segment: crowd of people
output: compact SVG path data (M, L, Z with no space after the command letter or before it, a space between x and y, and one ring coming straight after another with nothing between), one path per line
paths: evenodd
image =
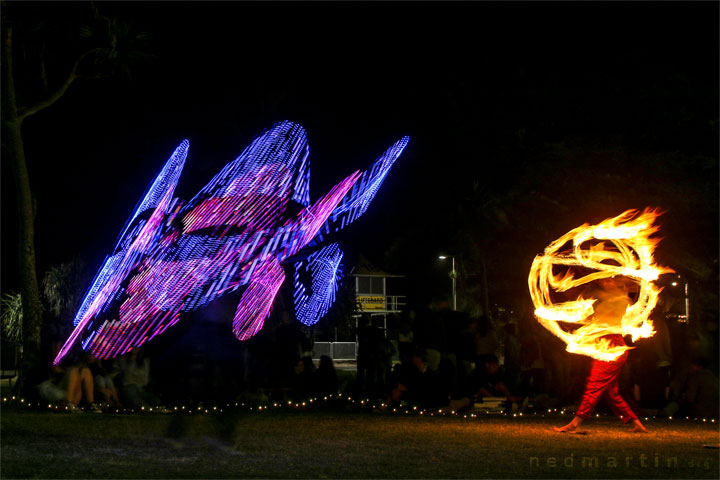
M378 400L387 400L386 405L410 404L425 408L446 409L458 411L502 398L507 411L560 409L578 410L593 361L587 356L567 353L565 344L543 328L529 315L517 315L498 311L493 320L481 315L474 317L436 304L422 312L410 311L391 322L393 326L386 331L365 321L358 334L358 389L360 394ZM715 358L709 348L700 348L698 336L687 325L664 317L661 313L653 319L657 333L649 339L642 339L633 344L618 379L618 389L633 411L642 416L664 416L719 417L718 376L711 368L708 358ZM610 406L602 403L596 406L602 411ZM387 342L388 337L394 338L396 342ZM395 355L395 363L387 360Z
M89 411L95 413L100 413L105 409L123 410L127 409L140 410L147 408L162 407L160 400L153 392L147 390L150 380L150 358L143 356L141 348L135 348L127 354L117 358L103 361L91 354L78 349L73 350L62 363L50 366L50 378L37 386L38 393L43 400L73 412ZM56 352L59 344L55 348Z
M57 365L51 365L48 379L36 386L41 399L63 410L74 412L91 412L170 411L169 407L180 405L193 407L201 405L217 405L223 402L243 400L263 402L272 401L301 400L340 393L341 387L333 360L327 354L314 361L311 340L285 312L278 324L251 342L233 344L241 353L231 358L213 358L197 348L181 351L178 356L162 355L158 350L142 346L116 358L100 360L76 347ZM61 344L54 343L54 354L58 351Z
M390 333L373 324L369 317L362 319L358 334L358 372L356 388L359 395L378 401L387 406L406 404L428 409L464 410L489 397L503 397L511 408L524 408L532 388L532 376L523 377L526 387L522 388L519 363L515 361L509 369L507 359L519 360L520 349L517 337L509 335L506 343L508 356L502 369L498 354L505 353L489 318L483 316L476 318L444 308L435 307L422 312L409 311L406 315L394 318ZM388 336L396 336L397 342L390 342ZM395 356L399 361L390 361Z
M176 405L216 404L227 401L296 401L343 392L387 406L411 405L426 409L468 410L501 399L507 412L578 409L590 367L589 357L567 353L564 344L541 327L531 316L499 311L491 319L450 310L446 304L435 304L424 310L411 310L391 318L381 325L365 314L359 319L357 329L357 374L340 378L329 355L313 360L313 343L310 335L285 312L265 333L247 343L236 342L241 350L240 360L218 362L213 367L207 357L189 358L187 365L171 361L171 367L163 367L161 359L146 353L143 346L117 358L102 361L79 350L51 369L50 378L37 387L41 397L47 402L61 405L72 411L139 410ZM620 393L637 415L718 417L718 378L705 356L692 354L697 348L685 325L659 317L654 320L657 335L634 343L617 381Z

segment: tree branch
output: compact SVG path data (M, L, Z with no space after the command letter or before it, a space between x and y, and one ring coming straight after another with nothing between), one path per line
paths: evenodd
M51 106L65 94L71 84L79 77L77 72L84 59L94 51L88 51L81 55L75 62L71 71L63 83L55 92L44 99L29 107L22 107L18 109L18 119L21 123L25 118Z
M47 96L49 89L48 85L47 76L45 57L45 45L41 48L40 57L40 66L41 72L40 72L42 84L43 94Z
M94 75L77 75L76 78L78 80L89 80L106 79L111 78L114 76L111 74L96 74Z

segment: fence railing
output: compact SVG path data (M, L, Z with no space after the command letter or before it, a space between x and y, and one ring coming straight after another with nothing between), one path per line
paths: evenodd
M356 360L357 351L355 342L315 342L313 350L314 350L313 359L318 359L323 355L327 355L334 360Z
M393 312L402 311L406 305L405 301L406 297L404 296L392 296L388 295L386 298L386 306L387 310Z
M21 356L21 352L22 348L20 343L13 342L3 338L1 344L1 348L0 352L1 356L0 363L0 380L4 384L6 379L11 387L13 386L13 382L16 381L19 371Z

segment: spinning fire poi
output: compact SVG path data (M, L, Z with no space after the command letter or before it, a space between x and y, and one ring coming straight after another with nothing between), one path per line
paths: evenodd
M566 343L568 352L590 356L593 360L584 395L575 417L569 424L554 430L562 432L575 432L584 419L589 417L603 393L607 393L611 408L625 423L634 422L633 431L647 431L618 392L618 377L631 347L626 346L623 336L630 335L633 342L640 338L647 338L655 334L649 316L656 304L661 289L653 283L662 274L674 271L656 264L652 255L660 239L651 237L659 228L653 224L659 214L656 210L646 209L641 213L633 209L595 225L585 224L572 230L550 244L543 254L534 258L528 281L537 319L547 329Z

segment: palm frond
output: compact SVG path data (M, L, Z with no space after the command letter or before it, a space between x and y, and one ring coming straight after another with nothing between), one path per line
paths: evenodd
M79 303L87 279L86 264L78 258L53 266L46 272L42 282L43 294L46 303L51 313L56 317L66 317L73 314Z
M22 336L23 313L22 304L22 298L20 293L4 293L0 299L0 309L1 307L0 317L2 324L2 330L5 337L10 340L16 342L22 342Z

